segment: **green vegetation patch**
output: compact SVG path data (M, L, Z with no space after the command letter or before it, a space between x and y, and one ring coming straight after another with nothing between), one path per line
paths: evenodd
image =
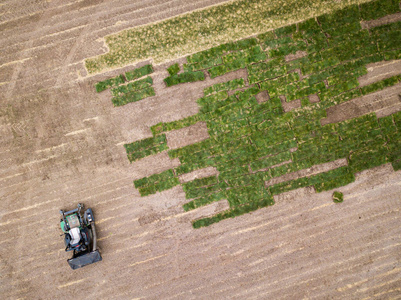
M341 192L335 191L332 196L333 202L335 203L339 203L343 202L343 193Z
M128 144L125 144L124 146L126 150L129 161L132 162L140 159L144 157L158 153L168 149L167 142L165 134L162 134L157 136L145 139Z
M365 3L360 5L361 11L361 15L363 20L368 20L377 19L385 16L389 14L393 14L399 12L400 10L400 1L398 0L378 0L380 1L376 1Z
M176 63L172 65L167 68L167 70L170 75L171 76L176 75L180 70L179 64L177 63Z
M149 76L143 79L136 80L147 75L153 72L153 67L150 65L146 65L144 66L125 73L125 76L121 74L121 75L96 83L95 87L97 92L101 92L112 87L111 92L113 96L111 100L114 106L121 106L131 102L135 102L155 95L155 92L152 86L153 82L152 78ZM126 81L133 81L131 80L135 80L135 81L127 83L126 85Z
M125 75L125 79L126 77L127 81L131 81L153 73L153 69L152 65L149 64L142 67L134 69L134 70L126 72Z
M199 115L194 115L183 119L166 123L161 122L151 127L151 130L154 136L160 133L183 128L193 125L200 121L201 119Z
M369 94L383 89L387 87L392 86L396 84L401 81L401 75L396 75L398 76L393 76L389 78L379 81L369 85L365 86L361 88L361 91L363 95Z
M153 81L151 77L146 77L146 78L129 83L125 85L120 85L115 88L110 89L113 96L121 96L125 94L127 94L131 92L135 92L148 87L152 85Z
M207 96L213 93L225 90L233 90L244 87L245 86L245 82L243 78L240 78L222 83L215 84L209 87L204 89L204 95Z
M190 82L201 81L205 80L204 72L200 71L194 72L187 71L189 72L184 72L179 74L175 74L168 77L164 79L164 83L165 82L167 87L168 87L182 83L186 83Z
M130 29L104 37L110 52L92 58L86 59L85 64L87 70L91 74L152 58L155 63L159 63L224 44L229 50L217 49L207 56L199 55L198 62L203 62L215 55L220 55L224 51L231 51L242 47L242 43L233 45L232 40L239 40L252 35L265 32L285 25L290 25L283 29L277 29L276 33L281 37L294 32L294 23L309 18L344 8L348 5L368 2L364 0L335 1L327 0L309 0L305 1L289 0L282 1L270 0L237 0L199 10L155 23Z
M395 170L401 169L401 112L380 119L373 113L333 124L322 125L321 120L327 117L326 109L350 100L398 84L401 80L399 75L363 87L359 86L358 78L368 73L365 65L375 62L379 62L398 55L400 23L389 24L377 27L369 31L362 29L359 22L365 13L358 5L351 5L345 9L261 34L256 37L223 44L189 56L183 74L175 73L171 78L202 68L213 77L241 68L247 68L248 80L241 78L213 85L204 89L204 96L198 99L199 112L195 115L171 122L163 122L150 127L154 137L134 143L126 150L130 160L138 159L167 149L164 133L202 122L207 125L209 135L208 139L181 148L168 150L169 157L180 161L180 165L171 170L135 181L135 185L143 196L177 186L180 175L208 167L217 168L218 175L194 180L181 184L188 202L183 205L185 212L225 199L229 204L229 209L216 215L193 221L194 228L211 225L224 219L235 217L275 203L272 196L305 187L313 187L318 192L334 190L355 181L355 174L389 162ZM317 165L331 162L345 158L349 164L329 171L269 185L270 179L282 180L281 176L310 168ZM286 54L304 50L305 56L289 61L284 58ZM284 112L283 102L286 106L299 99L303 106ZM134 83L123 88L113 87L112 92L118 95ZM142 87L148 84L145 77L134 85ZM310 95L318 95L319 102L311 104ZM261 92L266 96L260 104L256 99ZM374 7L379 2L373 2L365 7Z
M96 92L98 92L98 93L110 88L111 87L116 87L119 85L124 83L125 81L125 79L123 75L118 75L118 76L96 83L95 88L96 88Z
M140 192L141 196L145 196L166 190L170 189L180 183L178 179L174 176L174 172L170 169L161 173L142 178L134 181L134 185Z
M147 87L140 90L128 91L128 92L112 98L112 102L114 106L121 106L131 102L135 102L152 96L155 96L155 92L153 87Z

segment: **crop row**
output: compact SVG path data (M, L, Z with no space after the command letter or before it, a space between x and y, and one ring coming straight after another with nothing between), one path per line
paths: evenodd
M269 190L272 195L275 195L299 188L310 186L314 186L316 191L319 192L332 189L349 184L355 180L354 175L349 167L345 166L330 171L307 177L303 177L293 180L273 185L269 187Z
M167 142L165 134L162 134L157 136L145 139L128 144L124 144L127 154L127 156L130 162L138 160L144 157L158 153L168 149Z
M170 169L161 173L152 175L151 176L142 178L134 181L134 185L140 192L141 196L145 196L166 190L170 189L180 183L178 179L174 176L174 172Z
M128 103L135 102L144 99L148 97L155 96L155 92L154 88L150 86L151 87L147 87L140 90L133 91L129 91L126 93L118 95L120 96L115 96L112 98L112 102L114 106L120 106L124 105Z
M197 114L180 120L164 123L162 122L155 125L151 127L151 130L154 136L160 133L183 128L187 127L191 125L195 124L201 120L199 115Z
M136 92L142 89L149 87L153 84L153 80L150 76L146 77L146 78L129 83L125 85L121 85L115 88L111 89L111 92L113 96L118 97L132 92Z
M245 86L245 82L243 78L239 78L233 80L222 83L215 84L209 87L204 89L204 95L207 96L211 94L216 92L223 91L233 90L244 87Z
M126 72L124 75L122 74L112 78L96 83L95 86L97 92L101 92L112 87L117 87L122 84L123 84L127 81L131 81L140 78L149 74L153 73L153 67L150 65L145 65L145 66Z
M265 60L267 59L266 53L262 50L260 46L255 46L255 47L245 50L228 54L223 57L223 64L215 66L207 70L210 74L211 78L214 78L222 75L239 69L244 68L249 64Z
M205 76L203 72L202 71L190 72L192 71L188 71L182 73L170 75L170 76L164 79L164 83L165 82L167 87L183 83L186 83L205 80Z

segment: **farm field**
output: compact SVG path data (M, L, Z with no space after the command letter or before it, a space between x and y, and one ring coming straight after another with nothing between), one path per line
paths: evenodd
M0 110L0 199L0 291L5 299L60 299L82 295L118 299L300 299L397 299L401 293L400 261L401 256L401 9L399 1L319 1L299 12L290 0L280 9L268 1L194 1L184 5L182 1L148 1L6 2L1 5ZM59 225L59 209L73 208L78 201L94 209L103 261L74 271L68 267ZM262 14L249 17L249 27L231 26L232 15L219 18L222 11L234 9L240 17L262 4L271 4L271 9L262 9L274 22L258 23ZM187 21L189 30L201 30L206 15L213 29L197 44L194 37L186 44L178 34L177 40L170 40ZM124 36L135 39L143 30L150 40L164 46L155 49L147 40L131 49L126 47ZM165 37L158 34L151 40L150 31L177 23ZM227 21L227 27L218 27L222 19Z

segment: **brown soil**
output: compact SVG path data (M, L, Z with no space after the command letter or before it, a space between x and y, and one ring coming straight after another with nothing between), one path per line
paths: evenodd
M289 173L279 177L277 177L265 182L266 187L276 184L297 179L299 178L312 176L321 173L329 171L343 166L347 166L348 164L347 160L345 159L339 159L334 161L318 165L315 165L310 168L301 170L296 172Z
M368 74L365 75L359 78L358 80L361 87L368 85L381 80L389 78L396 75L401 74L401 60L393 60L391 61L387 61L370 64L366 66L368 70Z
M338 122L364 115L375 111L378 118L389 115L401 110L401 99L399 95L401 94L401 83L399 83L391 87L386 88L381 91L366 95L327 109L327 118L321 120L322 125Z
M308 96L309 100L311 103L315 103L320 102L320 99L318 95L317 94L313 94Z
M56 1L9 1L2 4L0 48L0 163L0 292L3 299L57 299L87 297L125 299L251 298L284 299L314 298L323 299L397 298L400 294L401 226L401 172L395 172L387 165L358 174L356 182L340 189L344 194L344 204L333 204L330 192L315 194L311 189L302 189L276 197L274 206L197 230L192 229L191 220L227 209L227 200L185 213L181 205L187 201L181 186L142 199L131 181L180 165L178 160L171 160L165 152L130 164L122 144L151 136L150 125L180 119L199 112L195 100L203 95L203 87L243 76L245 69L202 82L165 88L162 80L165 76L165 66L156 66L153 76L157 96L114 109L108 92L96 94L93 83L135 67L129 67L87 78L82 59L105 52L102 37L126 28L155 21L223 1L218 0L180 1L82 1L70 2ZM73 208L78 201L94 209L103 261L75 271L69 268L59 225L59 209Z
M267 101L271 99L270 98L269 95L267 91L263 91L254 96L258 102L258 103L262 103Z
M301 106L301 100L297 99L289 102L286 101L286 97L284 95L280 95L279 97L281 101L281 102L284 112L288 112L297 108L300 108Z
M401 11L400 13L392 14L376 20L367 21L363 21L362 20L361 25L363 29L371 28L375 27L392 23L399 21L401 21Z
M184 174L179 177L181 183L192 181L192 180L215 175L218 175L219 173L216 168L212 167L208 167L202 169L196 170L192 172Z
M199 122L195 124L178 130L171 131L166 133L167 144L170 149L175 149L183 147L192 144L196 143L209 138L208 130L207 126L205 122Z
M286 56L285 57L285 61L287 62L301 58L306 56L308 53L304 51L298 51L294 54L290 54Z

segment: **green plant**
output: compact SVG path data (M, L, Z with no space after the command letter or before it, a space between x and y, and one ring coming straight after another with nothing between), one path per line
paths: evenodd
M179 63L176 63L172 65L167 68L167 70L170 75L171 76L175 75L179 72L180 68L178 64Z
M376 1L368 2L360 5L362 19L366 20L377 19L396 12L400 11L399 2L398 0L378 0Z
M134 69L134 70L126 72L125 75L127 81L131 81L142 77L147 75L153 73L153 67L149 64L142 67Z
M125 149L129 160L131 162L138 160L149 155L155 154L163 151L168 149L167 142L165 134L162 134L157 136L128 144L124 144Z
M164 79L164 83L165 82L167 87L169 87L177 84L184 83L199 81L203 81L205 79L204 74L203 72L199 71L195 72L184 72L179 74L175 74L168 77Z
M125 82L124 76L122 75L118 75L118 76L96 83L95 88L98 93L103 91L111 87L116 87L121 84Z
M343 202L343 193L341 192L335 191L332 196L333 200L335 203L339 203Z

